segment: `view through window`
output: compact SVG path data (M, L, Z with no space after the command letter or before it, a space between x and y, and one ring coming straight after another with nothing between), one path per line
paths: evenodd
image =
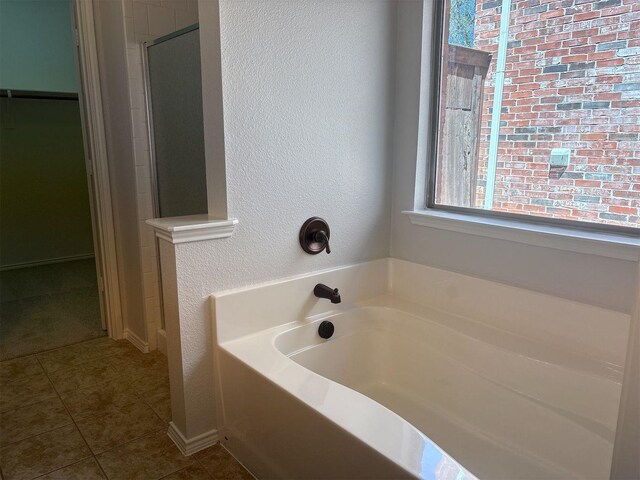
M434 200L435 204L638 228L640 211L640 0L445 0L443 27L439 128Z

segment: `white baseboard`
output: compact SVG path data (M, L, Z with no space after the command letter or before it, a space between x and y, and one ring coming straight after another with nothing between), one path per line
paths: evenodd
M124 338L125 338L143 353L148 353L150 350L149 343L143 340L139 337L133 332L127 328L124 331Z
M166 356L167 356L167 348L166 331L160 328L157 332L157 346L158 350Z
M13 264L9 264L0 266L0 271L11 270L15 269L28 268L53 264L69 262L81 260L91 259L96 256L92 253L84 254L61 257L54 258Z
M188 440L179 430L173 422L170 422L168 431L168 435L184 455L188 456L211 446L218 442L218 430L213 429Z

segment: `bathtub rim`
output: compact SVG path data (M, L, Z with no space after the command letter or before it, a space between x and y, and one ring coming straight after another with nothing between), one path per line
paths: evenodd
M280 351L273 342L277 336L290 330L319 321L324 318L362 307L359 305L344 305L324 314L316 315L217 344L219 348L294 397L361 442L367 445L385 458L416 478L424 478L425 474L411 465L421 465L423 455L413 456L407 461L407 452L424 451L432 452L436 451L457 465L464 474L461 478L472 480L477 478L465 467L421 431L395 412L367 396L321 375L299 364ZM328 405L319 403L319 399L314 400L306 390L307 395L301 393L303 385L317 385L320 390L327 388L340 397L340 401ZM364 412L376 418L376 422L368 422L368 427L375 423L375 429L363 428L363 422L351 421L345 423L336 421L338 410L348 410L347 419L358 419ZM386 433L391 425L402 430L405 441L410 436L409 444L390 442Z
M255 361L247 361L241 350L234 351L239 344L265 335L272 338L281 333L301 325L301 321L310 322L325 317L341 313L350 308L359 308L377 300L380 296L392 296L402 302L414 303L400 291L396 298L397 286L393 281L397 266L409 266L428 271L443 272L451 275L480 282L489 287L497 286L508 291L525 292L535 300L545 303L547 299L562 302L570 308L587 308L598 313L615 314L627 324L629 315L623 312L616 312L597 305L591 305L512 285L416 264L393 258L385 258L313 271L260 283L256 285L244 286L213 293L210 298L214 317L217 318L217 300L220 300L221 323L216 320L213 330L215 350L221 349L260 375L297 398L310 408L315 410L338 427L353 434L341 424L335 421L334 417L320 411L312 404L298 397L286 385L262 371ZM364 277L364 282L368 284L367 295L362 296L362 290L347 301L354 305L328 306L323 300L318 303L324 308L318 313L309 316L291 315L293 310L285 305L278 306L284 310L276 319L272 318L267 322L256 321L255 316L261 313L255 305L261 303L254 300L264 298L251 293L252 306L241 306L240 311L251 328L234 328L231 334L228 326L239 317L229 299L245 297L244 294L264 289L264 293L271 292L267 300L272 303L271 293L281 287L286 286L287 296L283 297L280 292L273 301L283 302L293 296L296 301L299 293L303 296L309 295L313 287L308 287L318 281L342 288L362 287L360 285L351 283L352 275L348 272L352 269L360 269L368 273L375 264L374 273L386 272L386 277L374 283L373 294L370 288L371 282L370 277ZM351 392L359 393L319 375L283 355L268 341L269 348L301 369L326 381L331 382ZM362 439L357 435L353 436L369 445L397 465L406 470L404 462L399 463L376 448L368 438ZM428 438L418 429L411 426L419 435L423 436L443 454L452 459L452 457ZM368 397L363 397L396 416L398 415ZM459 313L453 313L434 307L433 310L450 315L463 316ZM333 285L339 281L344 282L346 278L350 281L345 285ZM221 335L219 329L221 324L227 329ZM217 398L222 398L222 389L218 389ZM224 418L220 417L219 425L224 425ZM273 307L266 315L273 315ZM217 341L221 337L227 337L225 341ZM415 303L422 308L429 308L419 303ZM494 329L501 330L499 326L491 325ZM222 415L224 411L221 407L218 411ZM301 291L298 284L305 286ZM266 323L268 328L261 327Z

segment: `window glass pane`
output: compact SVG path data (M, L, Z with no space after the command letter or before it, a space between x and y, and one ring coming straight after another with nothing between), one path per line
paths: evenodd
M632 227L639 227L640 203L640 0L445 0L439 122L434 200L436 204Z

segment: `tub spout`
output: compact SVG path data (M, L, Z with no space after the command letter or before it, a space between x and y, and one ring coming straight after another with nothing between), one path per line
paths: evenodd
M341 299L338 288L333 289L323 284L317 284L314 289L314 295L319 298L330 299L331 303L336 304L341 303Z

